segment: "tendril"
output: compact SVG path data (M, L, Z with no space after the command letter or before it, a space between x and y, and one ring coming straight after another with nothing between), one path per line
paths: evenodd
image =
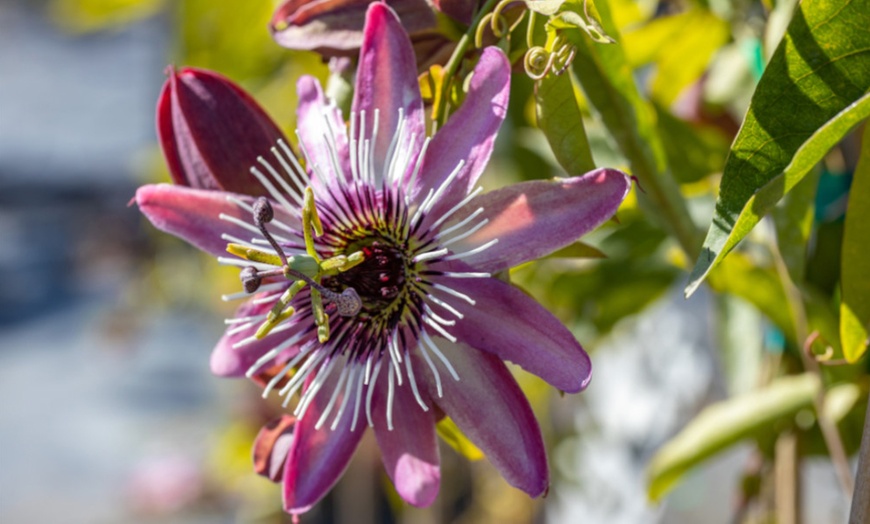
M822 337L818 331L813 331L807 338L803 345L803 349L806 355L820 364L828 366L845 365L849 363L844 359L833 359L834 351L833 347ZM813 351L813 346L817 340L821 342L826 346L824 352L820 354Z

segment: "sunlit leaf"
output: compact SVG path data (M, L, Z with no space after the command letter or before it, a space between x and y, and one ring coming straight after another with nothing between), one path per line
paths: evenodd
M580 175L594 169L595 166L584 127L582 114L578 105L570 75L566 74L559 75L549 74L536 84L535 96L537 124L544 133L558 162L568 175Z
M470 460L474 461L482 459L484 456L483 452L478 448L469 440L449 417L444 417L436 426L438 435L448 444L459 453Z
M602 45L591 41L583 31L566 29L562 32L577 48L572 67L588 100L598 113L616 143L629 162L632 174L637 176L645 192L640 197L642 207L659 221L659 225L670 231L687 251L696 251L698 236L678 187L667 167L665 153L655 125L655 112L651 104L642 98L637 88L633 74L621 45ZM609 10L608 2L603 1L596 3L603 29L619 43L620 37Z
M846 217L842 250L841 274L842 294L840 313L841 317L840 332L842 349L845 357L849 362L856 362L866 351L868 343L868 327L870 327L870 133L865 127L860 160L855 171L850 193Z
M649 465L647 493L651 500L658 501L693 467L743 439L751 437L758 433L771 432L771 425L794 415L797 411L811 406L814 397L819 391L820 383L813 374L778 378L765 388L708 406L679 433L659 450Z
M694 8L685 12L670 16L656 18L640 28L624 34L624 44L627 58L634 67L651 63L655 63L656 71L651 82L651 94L654 100L667 106L673 103L682 91L701 77L716 51L728 40L730 31L728 23L717 17L709 11L701 8Z
M853 127L870 114L870 30L870 0L835 1L818 0L800 3L785 37L775 53L756 90L748 113L725 166L721 188L712 222L686 291L689 295L698 287L708 273L752 228L769 209L786 193Z

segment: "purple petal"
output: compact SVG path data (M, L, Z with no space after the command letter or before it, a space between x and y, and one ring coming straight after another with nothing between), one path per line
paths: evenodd
M386 421L387 400L386 377L381 377L375 397L377 401L373 407L374 427L375 433L385 468L400 496L414 506L422 507L430 505L438 494L440 482L440 459L435 429L435 420L434 405L424 391L420 391L422 399L427 405L430 411L424 411L415 399L403 370L404 377L403 386L396 388L392 409L393 431L389 430ZM429 373L426 363L417 360L414 367L415 375L418 387L422 388L423 375Z
M546 492L549 482L546 455L540 429L528 402L504 363L495 356L478 351L464 344L454 344L442 339L436 339L438 346L454 367L461 378L457 383L442 368L443 398L438 398L434 380L427 374L424 382L430 397L484 453L509 484L533 496L539 496Z
M249 212L228 201L227 197L232 196L249 204L254 200L250 197L224 192L189 188L164 184L142 186L136 191L135 201L140 210L151 222L157 228L180 238L200 249L215 256L227 256L226 250L227 242L221 238L221 234L228 234L243 239L250 239L254 233L233 223L219 219L221 213L252 224L252 218ZM282 206L274 205L275 219L291 227L299 229L298 219L291 217Z
M415 56L410 41L394 11L382 2L371 3L367 13L364 37L361 49L352 109L360 119L362 110L366 112L365 127L365 137L372 138L375 110L379 110L379 120L374 158L375 173L383 173L391 143L399 125L398 110L403 109L406 122L403 141L398 146L397 151L418 151L424 139L425 132L424 127L425 121L416 70ZM357 122L357 139L361 125Z
M481 207L485 209L475 223L488 219L488 223L473 235L456 244L455 252L464 252L497 239L497 244L462 260L478 271L496 272L544 256L573 242L583 235L599 226L613 215L627 194L631 186L629 177L620 171L611 169L598 169L582 176L556 180L523 182L478 196L461 209L449 223L458 222Z
M328 181L337 181L339 176L349 179L350 175L347 134L340 110L328 102L318 81L313 77L306 75L300 78L297 84L299 103L297 110L297 129L304 149L310 157L309 166L315 163ZM320 185L320 179L316 176L311 176L311 185ZM330 143L326 136L334 138L334 143Z
M490 158L497 133L506 114L509 100L510 76L510 64L502 51L494 47L489 47L484 50L471 78L470 88L465 100L443 128L436 133L428 149L416 187L408 189L416 199L423 200L431 188L437 190L451 174L461 161L465 162L464 167L436 203L428 217L436 217L455 205L472 190Z
M465 316L448 330L462 342L476 349L491 353L503 360L507 360L540 377L555 387L566 392L574 393L586 388L591 378L591 363L589 357L568 329L555 317L533 299L514 286L493 278L460 279L442 278L441 283L474 299L476 303L474 307L462 300L450 301L452 305Z
M263 426L255 439L252 451L255 472L275 482L279 482L283 476L285 463L292 443L293 431L296 421L295 416L283 415Z
M270 25L273 37L278 44L291 49L314 50L326 56L338 56L355 54L362 44L365 15L368 5L374 0L287 0L276 9ZM404 27L409 33L428 32L437 27L437 22L433 12L424 0L388 0L388 5L398 13Z
M206 189L218 189L250 195L267 195L266 189L249 173L249 168L256 163L257 156L268 154L269 150L283 135L278 127L252 97L229 79L211 71L183 67L180 71L169 70L169 77L161 93L157 107L157 131L172 178L177 184Z
M318 431L315 426L336 387L341 367L340 363L325 381L323 386L296 427L292 446L285 469L284 482L284 506L286 511L296 514L305 512L325 495L343 474L364 432L366 425L364 420L358 420L355 428L351 432L352 417L356 391L353 387L346 408L335 430L330 427L342 401L343 392L339 397L325 424ZM308 379L307 388L311 383L313 376Z

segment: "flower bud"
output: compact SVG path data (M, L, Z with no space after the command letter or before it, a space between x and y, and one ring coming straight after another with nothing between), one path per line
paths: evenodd
M363 39L363 27L366 17L366 12L372 0L285 0L274 12L270 27L273 37L278 44L290 49L315 51L326 57L356 56ZM421 69L436 61L446 61L450 52L442 52L447 48L452 48L452 43L446 36L439 33L438 18L428 0L386 0L387 4L397 13L403 26L411 38Z
M283 135L278 127L252 97L227 78L210 71L185 67L177 71L170 67L166 70L169 77L162 90L157 106L157 130L160 143L173 180L176 184L201 189L215 189L251 195L265 195L266 190L249 171L259 155L266 155Z

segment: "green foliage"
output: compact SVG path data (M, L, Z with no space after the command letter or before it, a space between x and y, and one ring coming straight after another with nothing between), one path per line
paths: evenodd
M853 127L870 114L870 31L870 2L863 0L841 2L818 0L800 4L755 93L748 113L726 163L715 213L700 256L690 278L687 294L694 292L709 272L758 222L765 213L786 193Z
M660 500L691 468L740 441L770 431L773 425L785 421L800 410L810 407L821 386L817 378L809 373L798 376L779 378L767 387L750 393L710 405L697 416L676 436L657 452L650 464L648 472L648 496L655 501Z
M842 251L842 290L840 334L845 358L850 362L855 362L863 355L867 348L870 325L870 132L865 127L861 156L854 175L847 212Z
M576 98L573 84L569 74L556 75L549 74L537 83L535 95L537 114L537 124L544 133L557 160L568 175L579 175L592 170L595 166L583 122L583 117Z

